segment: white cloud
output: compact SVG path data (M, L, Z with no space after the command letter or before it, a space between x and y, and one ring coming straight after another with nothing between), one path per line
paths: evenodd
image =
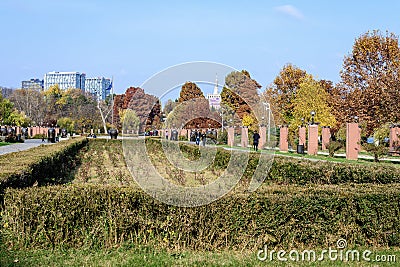
M291 5L281 5L283 6L279 6L275 7L276 10L284 14L288 15L297 19L304 19L304 16L301 11L297 9L297 8Z

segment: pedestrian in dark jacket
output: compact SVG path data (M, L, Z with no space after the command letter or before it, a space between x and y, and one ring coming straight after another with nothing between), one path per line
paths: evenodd
M256 130L253 135L253 149L256 151L258 151L258 147L260 136L257 132Z

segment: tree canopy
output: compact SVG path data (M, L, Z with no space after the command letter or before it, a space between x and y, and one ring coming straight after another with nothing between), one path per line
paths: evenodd
M341 72L341 81L338 86L342 89L347 122L354 116L357 116L367 124L367 132L370 134L381 125L387 122L398 122L400 119L400 114L398 110L400 98L400 51L398 37L392 33L387 32L384 36L380 31L372 31L364 34L355 40L352 51L344 60L343 69Z

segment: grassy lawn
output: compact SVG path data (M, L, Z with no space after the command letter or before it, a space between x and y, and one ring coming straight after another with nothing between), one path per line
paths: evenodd
M0 141L0 146L5 146L10 144L11 143L5 142Z
M365 262L361 258L359 262L351 260L347 262L338 260L334 261L330 260L327 255L323 261L292 261L282 262L277 260L275 255L275 260L271 261L268 259L264 261L260 261L257 257L257 251L252 252L244 251L201 252L191 251L175 252L161 251L146 247L139 248L125 247L109 249L80 250L72 249L63 250L59 249L52 250L12 251L0 250L0 265L3 266L396 266L396 262L400 260L400 251L395 249L373 251L370 257L371 262ZM390 259L391 262L375 262L376 255L381 258L390 255L396 256ZM316 251L318 257L321 252ZM358 249L362 252L366 249Z

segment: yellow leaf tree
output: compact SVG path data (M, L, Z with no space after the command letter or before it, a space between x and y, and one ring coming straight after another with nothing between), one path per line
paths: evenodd
M300 84L295 97L293 101L293 117L289 127L293 130L297 129L303 122L307 123L312 121L311 111L315 111L314 121L320 123L321 126L332 126L336 124L336 120L328 104L329 95L326 91L321 85L321 83L313 79L312 75L307 74L302 80Z

